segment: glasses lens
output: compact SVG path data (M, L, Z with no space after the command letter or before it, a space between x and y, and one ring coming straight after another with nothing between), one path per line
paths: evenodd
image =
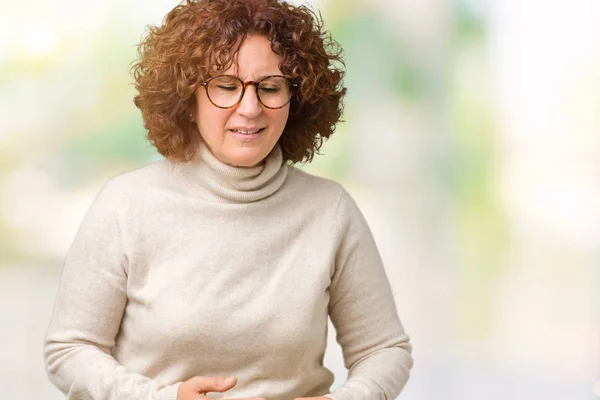
M215 78L209 81L207 89L208 96L213 103L220 107L230 107L236 104L239 100L242 93L243 83L238 79L236 77L224 75Z
M260 100L265 106L272 108L278 108L283 106L289 102L291 95L290 84L287 78L281 77L270 77L263 80L259 83L257 93Z

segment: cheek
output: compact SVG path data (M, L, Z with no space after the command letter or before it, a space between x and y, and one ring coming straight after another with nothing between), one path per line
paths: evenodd
M207 104L208 100L205 102L201 99L198 103L198 108L197 119L196 119L200 132L203 136L208 135L218 135L223 133L227 122L231 114L231 110L225 110L214 107L212 104Z
M276 125L279 129L283 130L287 122L289 115L289 105L286 109L278 110L278 112L272 116L272 120L275 126Z

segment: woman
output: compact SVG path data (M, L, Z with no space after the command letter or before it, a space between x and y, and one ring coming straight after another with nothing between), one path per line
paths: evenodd
M169 12L162 26L152 28L140 47L140 60L133 67L138 93L134 103L141 109L149 139L165 159L109 180L91 206L68 253L44 352L48 373L53 383L71 399L186 400L209 398L271 399L393 400L407 381L412 363L410 342L401 325L374 240L356 204L339 184L301 172L290 164L311 159L324 138L330 137L340 117L345 90L341 85L343 71L335 66L342 58L317 17L308 9L273 0L189 0ZM344 385L330 393L333 374L323 366L329 316L335 326L349 376Z

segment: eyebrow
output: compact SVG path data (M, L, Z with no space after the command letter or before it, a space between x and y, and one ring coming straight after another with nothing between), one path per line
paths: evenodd
M270 76L285 76L280 72L278 73L270 73L262 75L259 76L254 79L254 81L260 81L260 80ZM229 74L223 74L226 75L234 76L243 81L246 81L239 76L240 75L235 75L231 73L227 73Z

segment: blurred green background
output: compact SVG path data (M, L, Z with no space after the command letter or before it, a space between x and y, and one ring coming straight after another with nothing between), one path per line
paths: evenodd
M345 50L347 98L344 121L307 170L342 182L354 196L371 225L393 287L400 315L414 343L415 368L401 400L541 399L550 400L600 400L600 3L596 0L549 1L483 0L410 1L406 0L317 0L310 2L322 12L327 26ZM135 96L129 69L147 24L158 24L177 1L166 0L81 2L69 0L15 2L0 0L0 347L0 391L4 399L63 399L46 379L41 352L42 340L48 325L64 257L87 208L107 178L161 158L145 140L141 118L131 99ZM346 378L341 356L332 334L325 363L336 373L336 387Z

